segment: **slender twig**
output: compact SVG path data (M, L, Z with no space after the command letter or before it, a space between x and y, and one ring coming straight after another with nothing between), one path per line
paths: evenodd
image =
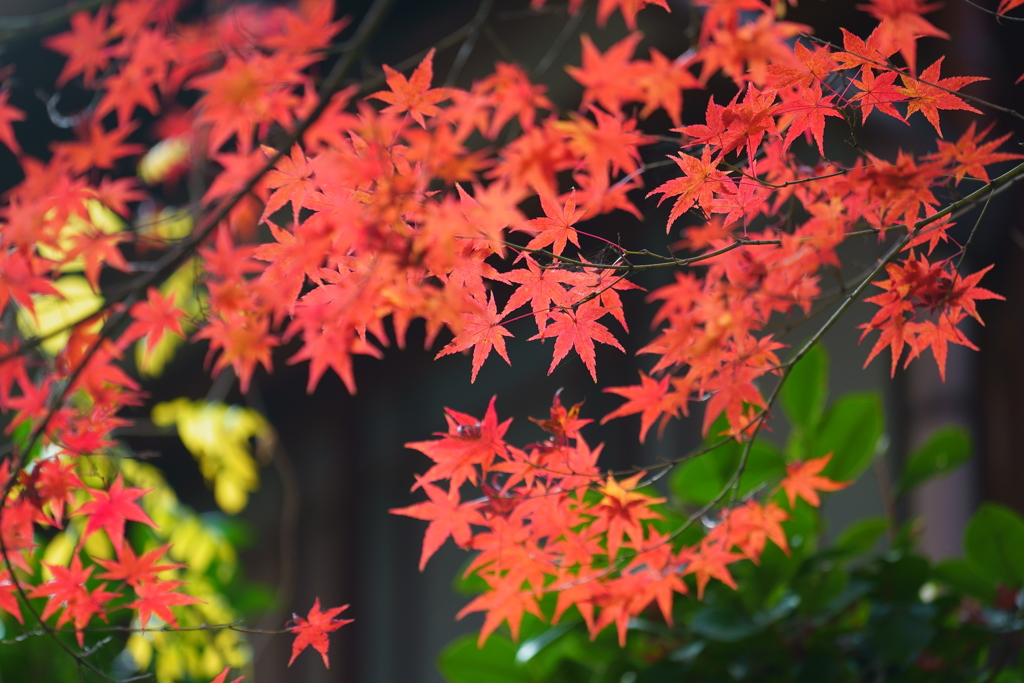
M544 75L554 62L565 45L578 28L586 11L586 8L579 8L574 15L572 13L560 32L552 42L547 51L531 72L531 77L536 79Z
M955 273L959 276L964 259L986 212L995 193L989 193L988 197L983 205L980 213L969 235L967 240L961 249L961 253L955 268Z
M0 18L0 44L7 43L14 39L37 33L44 33L63 23L72 15L81 11L88 11L100 7L105 0L86 0L79 3L70 3L66 5L32 15Z
M1024 21L1024 18L1007 16L1007 15L996 12L975 3L970 0L963 0L969 5L1001 20L1004 19L1012 21Z
M453 62L445 82L445 87L451 87L456 84L460 75L480 36L482 28L488 17L493 5L493 0L481 0L475 15L468 25L468 33Z

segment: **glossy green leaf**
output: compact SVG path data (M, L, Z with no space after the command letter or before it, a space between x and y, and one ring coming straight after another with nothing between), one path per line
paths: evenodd
M868 636L876 651L883 661L894 664L909 664L928 644L935 634L935 628L931 622L935 611L934 606L917 603L876 604L869 619Z
M458 639L449 645L441 654L438 661L438 667L449 683L528 683L531 679L527 671L515 662L516 646L507 638L498 634L491 634L483 648L477 648L477 635L469 634Z
M958 426L949 426L934 432L925 445L913 453L908 460L899 487L899 493L903 494L920 485L931 478L946 475L960 467L969 460L972 450L972 441L969 433L965 428Z
M820 457L832 452L832 458L822 475L838 481L851 481L857 479L873 460L884 427L884 423L880 396L876 393L852 393L841 397L825 414L814 438L811 457Z
M751 617L734 608L722 606L715 606L704 609L695 616L691 624L693 632L709 640L728 643L735 642L748 638L762 630L762 626L753 621Z
M781 401L786 414L794 426L806 430L813 430L820 419L824 409L828 388L828 359L827 354L821 344L817 344L809 350L791 370L781 390Z
M940 562L933 567L933 575L939 580L950 586L955 590L979 599L986 603L991 603L996 598L996 586L990 579L976 571L972 565L962 558L952 558Z
M670 481L671 490L683 502L702 506L719 496L734 474L741 461L743 445L731 441L709 452L699 456L675 468ZM776 447L766 441L756 441L751 447L738 492L742 496L774 479L784 477L785 467L783 457Z
M835 546L840 549L852 555L860 555L872 551L889 528L889 522L885 517L877 516L859 520L848 525L836 540Z
M966 559L979 574L1008 586L1017 587L1024 583L1024 519L1007 507L993 503L984 503L970 520L965 534L964 543Z

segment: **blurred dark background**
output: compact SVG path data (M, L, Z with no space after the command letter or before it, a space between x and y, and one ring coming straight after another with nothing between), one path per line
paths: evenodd
M306 366L286 365L295 348L279 348L272 377L258 370L249 397L230 386L224 399L260 408L279 432L282 447L241 517L255 529L255 542L243 555L247 578L280 588L288 604L284 614L306 612L316 596L326 605L348 604L355 623L332 636L332 669L325 670L317 657L304 656L288 670L289 638L255 639L257 681L439 683L434 661L446 642L480 625L479 614L456 623L454 615L467 600L451 587L467 556L448 543L421 573L416 570L425 523L387 513L422 498L408 490L428 459L402 445L444 430L443 407L480 415L495 394L499 416L516 418L507 438L520 446L542 436L528 417L544 415L557 389L568 404L585 400L584 416L599 418L621 402L599 389L636 382L636 367L650 367L633 354L649 340L652 309L640 291L624 293L631 335L618 334L628 353L599 346L597 387L574 355L547 376L552 345L526 341L530 324L510 327L518 338L508 343L514 368L492 357L471 385L468 356L450 356L434 361L435 350L422 349L422 327L414 327L407 349L388 348L383 361L356 358L358 393L351 397L334 375L326 375L313 395L305 394ZM996 263L983 285L1008 297L1006 302L984 302L978 307L988 326L967 332L982 350L951 349L946 383L941 382L930 356L889 378L887 354L862 369L870 345L857 345L857 325L868 319L874 307L860 303L825 337L831 360L831 394L877 389L885 394L889 443L884 462L893 467L935 428L952 421L968 426L976 436L976 455L966 468L923 488L899 515L924 517L923 547L936 558L958 553L964 524L979 500L994 499L1024 512L1024 463L1017 449L1024 433L1024 234L1021 192L1012 190L993 200L964 264L967 272ZM581 90L562 67L580 62L579 33L589 33L603 50L628 33L618 12L603 31L594 26L593 1L581 19L569 18L557 0L547 12L530 12L527 0L497 0L456 83L464 88L488 74L495 60L516 61L530 70L562 112L577 105ZM919 41L920 69L945 53L943 75L986 75L993 80L972 87L971 93L1004 106L1024 109L1020 90L1008 87L1024 69L1022 30L956 0L928 18L955 38ZM477 12L479 0L398 0L363 58L362 75L377 76L377 65L398 63L467 24ZM44 104L63 59L39 47L39 33L4 39L3 63L17 65L12 102L29 113L29 121L15 127L28 153L44 157L50 141L72 135L51 125ZM618 468L681 455L700 441L701 409L696 405L690 419L669 424L662 439L638 445L638 417L588 427L584 432L591 443L604 442L605 467ZM217 508L192 459L174 436L132 439L132 446L152 451L183 499L203 511ZM683 0L670 0L671 15L655 7L640 13L639 24L645 38L638 55L653 45L673 59L689 48L698 26L694 10ZM875 24L849 0L803 0L785 18L814 26L819 37L841 42L840 25L866 36ZM202 398L211 392L211 379L202 372L205 344L188 344L161 378L146 385L154 402L180 396ZM596 231L627 246L661 247L678 236L664 236L665 212L648 199L642 224L622 212L601 218ZM832 534L852 519L884 511L878 480L870 470L856 485L829 498L826 508ZM899 146L926 153L934 143L931 129L876 116L863 145L890 160ZM0 37L5 22L62 5L48 0L4 0L0 2ZM845 266L851 275L869 266L880 250L873 238L847 246ZM684 122L696 123L703 115L708 93L686 93ZM20 178L13 155L0 149L0 186L9 187ZM973 117L943 112L946 139L958 138ZM842 159L848 148L842 129L830 123L825 147ZM444 82L460 43L435 57L435 83ZM708 88L720 103L735 93L732 83L716 77ZM998 134L1020 130L1020 121L988 112ZM371 3L339 0L338 12L359 18ZM796 329L782 340L794 345L814 330L815 320ZM672 176L672 169L658 169L644 176L649 189ZM648 131L665 131L671 124L657 114L642 125ZM637 282L651 290L671 275L648 274ZM646 148L648 161L677 150L665 145ZM968 214L954 233L962 242L976 217ZM775 425L774 439L784 439L784 425ZM207 12L231 3L208 3ZM62 106L75 107L73 93Z

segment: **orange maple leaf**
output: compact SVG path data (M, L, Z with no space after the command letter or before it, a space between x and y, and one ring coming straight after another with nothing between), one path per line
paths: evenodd
M976 131L976 123L972 121L965 133L954 143L938 140L938 151L930 157L945 163L954 165L954 178L957 184L965 177L969 176L989 183L990 179L985 167L989 165L1009 160L1024 158L1022 155L995 151L1012 135L1008 133L990 141L983 141L995 124L993 123L980 133Z
M568 241L572 242L576 247L580 247L577 233L573 226L586 214L586 209L576 209L575 190L567 199L564 205L560 207L542 194L540 198L546 217L529 220L528 225L540 229L540 234L536 235L527 245L527 249L540 250L547 246L552 244L552 251L557 255L561 255Z
M971 83L988 79L981 77L952 77L939 79L940 70L944 57L940 58L921 73L919 79L906 75L900 75L905 87L896 89L907 96L907 117L918 111L922 113L942 138L938 110L961 110L981 114L979 110L971 106L952 93Z
M695 574L698 591L698 599L702 599L704 591L711 578L716 578L734 590L738 587L727 567L728 564L744 559L744 555L737 553L730 552L724 543L709 541L705 539L698 550L683 553L688 563L683 575Z
M601 425L615 418L641 413L640 443L644 442L646 434L658 418L662 418L661 426L662 430L670 417L678 417L687 410L688 392L669 392L671 376L666 376L656 380L640 372L640 385L605 388L605 392L613 393L628 399L625 403L606 415L601 421Z
M519 630L524 613L528 612L538 617L543 618L535 596L532 591L524 591L509 581L502 581L496 586L492 586L492 590L477 597L458 612L456 618L460 619L467 614L477 611L487 611L486 616L478 638L478 647L482 647L491 633L504 621L508 622L513 639L518 639Z
M442 546L449 536L459 547L466 548L472 537L471 524L486 525L485 521L479 510L481 504L477 501L460 504L460 496L458 490L450 490L447 494L440 488L422 480L420 484L431 500L403 508L390 509L390 513L430 521L424 536L419 567L421 572L431 556Z
M450 97L449 88L430 88L433 75L432 60L436 50L432 48L416 68L410 78L406 79L404 75L387 65L383 66L389 91L380 91L369 96L386 102L390 105L382 111L400 113L407 111L421 127L426 128L424 116L436 116L442 112L436 104Z
M837 482L831 479L819 475L829 462L834 454L830 453L824 456L801 463L797 462L788 464L786 477L781 481L781 486L786 492L791 510L795 507L797 498L803 498L806 502L815 507L820 506L820 498L817 491L836 491L848 487L853 482Z

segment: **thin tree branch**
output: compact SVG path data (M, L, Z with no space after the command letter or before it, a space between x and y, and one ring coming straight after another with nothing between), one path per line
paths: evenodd
M493 0L481 0L476 14L468 25L468 33L453 62L445 82L446 87L455 86L460 75L479 38L482 28L488 17L493 5Z
M63 6L32 15L7 17L0 18L0 50L7 43L15 39L38 33L44 33L63 23L71 16L81 11L88 11L99 7L107 0L86 0L79 3L69 3Z

